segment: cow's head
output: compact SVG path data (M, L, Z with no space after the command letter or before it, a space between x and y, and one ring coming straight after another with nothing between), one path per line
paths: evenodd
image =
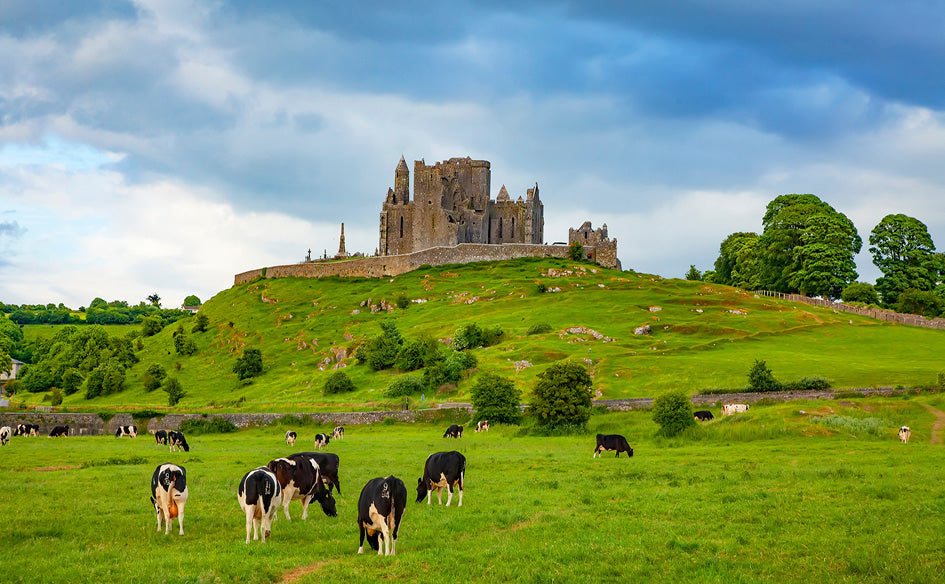
M430 488L427 480L425 482L423 478L419 478L417 488L417 498L416 502L420 503L426 496Z
M337 517L336 503L334 498L330 491L325 486L321 480L318 480L315 487L313 497L320 505L325 514L330 517Z

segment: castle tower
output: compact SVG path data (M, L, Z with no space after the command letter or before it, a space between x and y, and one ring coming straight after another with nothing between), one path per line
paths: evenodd
M340 236L339 249L338 253L336 257L342 258L348 257L345 248L344 224L342 221L341 226L341 232Z
M395 171L395 175L394 190L393 194L394 198L393 202L396 204L406 204L409 200L409 170L406 162L403 156L402 156Z

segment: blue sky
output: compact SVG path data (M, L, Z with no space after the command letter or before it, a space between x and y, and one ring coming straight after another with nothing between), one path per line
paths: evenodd
M467 155L492 161L494 196L503 183L515 197L537 181L545 202L545 239L556 242L585 220L607 224L625 268L678 277L691 265L710 269L722 240L734 231L758 231L766 202L784 193L814 193L854 220L863 240L886 213L904 213L924 221L939 247L945 247L945 15L939 2L766 2L733 0L642 2L415 2L408 9L391 2L252 2L8 0L0 5L0 235L0 300L10 303L61 302L76 308L98 297L139 301L155 291L171 306L193 292L204 300L232 284L233 274L257 267L294 262L337 246L338 224L345 221L348 250L375 251L378 213L399 158L432 161ZM857 262L862 281L878 276L865 247Z

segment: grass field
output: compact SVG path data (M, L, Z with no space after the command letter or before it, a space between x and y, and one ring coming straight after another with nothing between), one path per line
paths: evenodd
M762 298L729 287L602 269L597 266L552 259L526 259L423 269L392 278L266 279L219 292L200 309L210 320L209 331L190 335L191 321L184 321L185 331L197 342L198 354L186 357L175 354L172 337L176 324L145 340L139 363L129 370L125 391L87 401L81 392L65 398L64 406L78 410L131 407L159 409L167 404L164 392L145 393L141 378L148 365L157 362L178 378L187 394L176 410L298 411L388 409L395 406L383 393L398 371L373 372L349 359L346 370L358 389L350 394L324 396L321 390L332 366L319 366L340 346L351 355L356 344L380 333L379 322L393 319L407 340L424 333L441 340L451 337L462 324L500 325L506 333L497 346L474 350L481 370L510 376L527 397L537 375L554 361L569 358L589 363L597 390L606 398L647 397L678 389L691 393L713 388L740 389L747 384L747 373L755 359L763 359L783 382L806 376L826 377L835 387L934 386L945 369L945 331L895 325L819 307ZM250 383L239 382L232 370L236 358L248 346L262 349L265 373ZM427 392L426 402L467 401L474 376L441 393ZM372 313L365 301L394 303L399 297L426 301L389 312ZM612 343L563 331L582 325L613 339ZM539 321L551 325L551 333L527 335L528 328ZM41 403L42 394L20 396L28 405ZM651 335L636 336L633 329L648 323ZM49 333L50 328L32 332L26 327L29 338ZM526 361L534 366L516 371L515 362ZM538 283L561 291L539 293ZM113 334L128 327L108 327Z
M236 484L246 471L292 451L309 450L318 426L296 426L301 441L291 450L283 443L284 427L276 426L223 435L190 436L190 453L169 453L145 435L136 440L109 437L19 438L0 450L0 517L4 518L2 582L364 582L369 581L462 582L941 582L945 569L945 473L943 445L929 443L933 417L922 404L945 410L943 395L758 405L745 414L713 421L676 440L657 438L648 411L593 416L587 436L521 437L516 427L494 427L490 433L466 433L461 440L442 439L443 425L399 424L348 427L345 440L332 442L329 449L341 456L339 517L328 518L315 506L303 523L299 503L292 503L293 521L277 520L269 543L244 545L244 518L236 500ZM463 508L408 503L395 557L357 556L356 499L362 485L372 477L393 474L403 479L412 494L429 452L458 449L469 459ZM158 533L148 497L150 475L157 464L172 461L187 467L190 492L182 537ZM633 457L591 459L595 432L625 434L636 452ZM903 423L912 427L912 443L899 444L895 429Z

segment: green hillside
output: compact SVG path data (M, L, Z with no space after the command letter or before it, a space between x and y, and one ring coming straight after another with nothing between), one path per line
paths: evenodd
M400 372L373 372L350 357L357 344L380 333L379 322L393 319L406 340L424 333L446 340L463 324L498 325L506 332L497 345L475 350L479 371L492 371L511 377L526 394L540 371L557 359L580 359L591 365L596 388L604 398L649 397L677 388L693 394L710 388L744 388L753 360L764 359L780 381L808 376L826 377L835 388L933 384L945 366L945 332L897 325L817 307L765 298L724 286L603 269L597 265L550 259L528 259L422 269L392 278L270 279L233 287L214 296L200 310L211 321L207 332L189 333L194 319L183 321L188 336L196 341L198 353L184 357L174 352L174 324L144 341L139 363L130 370L124 392L87 401L79 391L62 404L76 409L128 405L158 408L167 405L164 391L145 393L141 379L147 365L158 362L180 381L187 394L177 409L246 408L255 411L294 411L328 408L338 410L395 407L404 401L385 399L383 391ZM342 346L348 355L346 371L359 389L340 396L323 396L322 387L333 365L319 366ZM260 348L264 358L264 373L249 383L239 381L232 371L236 358L248 347ZM466 401L473 377L426 397L424 402ZM412 300L407 308L371 313L370 304L394 304L400 296ZM585 327L613 340L564 332L571 327ZM527 329L537 323L548 323L553 332L528 336ZM634 335L634 328L649 324L650 335ZM517 370L515 363L523 360L533 365Z

